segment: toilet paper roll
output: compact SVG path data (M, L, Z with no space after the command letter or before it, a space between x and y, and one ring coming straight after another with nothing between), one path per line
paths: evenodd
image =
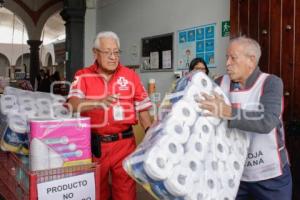
M207 170L205 173L205 183L204 181L205 189L206 189L205 192L205 197L207 194L208 199L218 199L216 198L217 196L217 187L218 183L217 179L216 174L217 173L213 172Z
M66 98L60 95L57 95L51 94L52 102L55 104L61 105L65 103L66 102Z
M26 133L28 130L28 125L26 116L23 115L18 113L14 113L9 115L8 116L8 125L11 130L17 133Z
M25 96L19 96L18 99L18 103L19 105L30 104L34 105L35 103L35 99L34 98L27 95L23 95Z
M205 171L205 165L204 167L201 161L200 163L198 156L195 154L191 152L187 153L185 153L180 162L182 167L188 172L192 179L194 185L194 182L198 182L200 181L199 178L200 178L199 175L201 172L202 174L204 169Z
M215 159L211 157L207 157L205 160L205 174L216 174L219 169L220 171L221 167L221 162L219 162Z
M192 126L194 123L197 117L197 115L193 107L187 102L183 100L181 100L174 104L174 105L170 114L174 119L175 117L181 120L184 124L184 125L188 126Z
M17 104L17 99L15 95L2 95L1 98L1 103L6 103L11 105L12 104Z
M215 130L214 126L210 124L206 118L207 117L199 117L195 123L194 127L192 129L192 133L199 134L201 135L201 138L204 143L209 142L211 137L213 137L215 134Z
M198 90L197 86L190 84L190 86L189 84L185 90L183 100L184 100L190 103L193 108L194 108L196 112L200 113L203 112L203 109L200 108L199 103L200 100L203 99L200 93L202 91Z
M3 94L8 95L17 95L20 90L21 89L19 89L12 87L8 86L6 87L5 88Z
M37 111L37 118L45 119L49 119L52 118L51 112L50 108L39 108Z
M247 156L247 148L245 148L240 146L234 145L236 146L232 145L234 146L230 146L232 154L231 156L236 156L234 157L242 159L244 160Z
M19 106L17 104L13 104L10 102L1 102L1 112L3 115L7 115L11 113L17 113L19 109Z
M61 105L56 105L58 104L54 105L53 104L52 111L52 117L55 118L60 119L71 118L72 116L72 114L68 109Z
M202 187L204 186L198 183L197 183L195 184L194 184L192 192L188 193L185 197L184 195L184 200L202 200L207 199L204 192L205 190L206 189Z
M156 195L157 199L175 200L179 200L181 199L180 197L176 197L168 192L165 186L164 185L163 181L150 181L151 188L152 192Z
M177 163L181 160L180 159L184 154L184 149L182 144L181 144L179 139L175 137L170 137L169 135L165 135L163 138L158 141L157 146L159 146L161 149L161 153L163 153L167 155L168 157L169 162L170 162L173 164Z
M184 96L184 101L185 99L188 103L189 101L192 107L193 107L195 111L202 114L202 115L209 114L210 114L210 112L206 110L201 109L200 106L199 100L203 99L202 95L200 94L201 92L202 91L198 89L197 86L193 85L189 85L186 89L186 93ZM207 120L213 125L218 126L221 121L222 121L220 118L212 116L206 116ZM206 93L210 94L208 91Z
M206 116L207 119L209 123L210 123L215 126L217 126L221 123L222 119L217 117L211 116Z
M249 138L249 134L243 131L236 129L231 129L231 134L232 134L236 145L242 148L247 148L249 146L250 142Z
M240 180L235 177L237 176L233 176L229 177L222 177L222 183L224 187L220 192L219 194L221 198L224 198L226 196L230 198L231 198L236 195L238 189L239 183L240 185Z
M225 190L223 192L222 190L219 194L218 192L218 198L216 199L225 200L235 200L235 197L231 194L227 193L229 192Z
M236 174L236 175L241 173L243 169L243 164L240 162L244 162L244 160L241 160L235 157L231 156L229 156L226 162L227 167L228 169L231 173L232 174Z
M194 191L191 193L187 194L184 198L184 200L199 200L206 199L204 195L205 193L202 191L196 191L198 190Z
M37 115L37 109L35 105L33 104L24 104L20 105L20 113L21 113L27 116L27 118L31 119L36 117Z
M214 151L213 151L217 159L221 160L225 160L227 159L229 155L229 151L228 146L221 138L215 138L214 143L215 148Z
M193 185L193 178L191 172L183 167L179 165L178 165L172 170L172 174L164 181L164 185L166 188L172 195L177 196L185 196L190 190L190 189Z
M61 155L55 151L51 148L49 146L49 165L50 169L54 168L58 168L63 167L64 161Z
M216 86L213 90L214 92L222 96L224 100L227 105L231 105L229 98L227 96L223 90L218 86Z
M189 127L184 124L178 120L174 118L169 118L164 124L162 131L163 134L168 134L166 135L174 136L182 144L187 142L190 135L190 131Z
M201 134L196 133L192 133L188 141L185 145L185 151L188 153L192 153L196 155L199 160L204 159L204 158L208 151L207 150L207 145L201 138Z
M160 148L158 147L154 147L147 152L146 153L144 159L144 169L146 173L151 179L156 180L163 180L167 178L170 174L172 170L172 164L169 159L167 155L162 153Z
M222 123L221 125L217 127L216 132L217 137L225 143L228 147L228 154L231 154L233 149L231 149L235 146L233 145L236 145L234 141L234 137L233 136L230 128L227 128L227 122L226 125Z
M201 91L206 92L210 92L213 88L213 84L212 80L204 73L202 72L198 72L194 74L193 75L191 81L191 83L197 86Z
M49 169L49 153L48 146L38 139L37 138L33 138L30 144L30 164L31 170L35 171L38 170L42 170Z
M36 104L38 108L39 109L43 109L45 108L50 109L51 105L52 105L52 101L48 99L44 98L40 98L36 100Z

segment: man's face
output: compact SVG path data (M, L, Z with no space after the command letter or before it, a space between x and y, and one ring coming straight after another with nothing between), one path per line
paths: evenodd
M253 61L254 58L249 56L245 54L244 48L246 48L244 46L238 43L231 43L227 50L227 55L226 67L227 73L232 81L242 83L244 83L251 73L255 66L253 67L254 64Z
M102 38L99 40L100 48L101 49L94 49L94 52L96 56L96 59L100 67L105 71L110 72L114 72L116 69L119 63L120 56L120 52L118 46L116 42L113 38Z

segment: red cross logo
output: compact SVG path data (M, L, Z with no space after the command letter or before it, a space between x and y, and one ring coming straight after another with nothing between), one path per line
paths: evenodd
M118 78L117 82L121 87L126 87L128 83L128 80L123 77L119 77L119 80Z

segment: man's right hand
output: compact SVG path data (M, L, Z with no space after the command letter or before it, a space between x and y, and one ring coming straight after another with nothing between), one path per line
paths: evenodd
M115 95L111 95L99 100L97 100L96 105L97 103L96 107L103 107L104 109L108 109L111 105L112 104L118 101L119 97L119 95L117 94L113 94Z
M83 112L91 110L97 108L108 109L113 103L118 101L119 97L118 93L113 95L107 96L105 98L99 99L80 99L76 97L72 97L68 100L68 104L70 105L72 111L75 112Z

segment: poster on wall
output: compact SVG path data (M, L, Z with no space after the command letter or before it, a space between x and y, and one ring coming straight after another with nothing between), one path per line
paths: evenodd
M186 29L177 31L178 40L177 41L177 70L181 70L188 69L190 63L195 57L199 57L203 58L206 62L208 67L211 68L216 67L215 60L215 41L216 23L212 24L204 25Z

